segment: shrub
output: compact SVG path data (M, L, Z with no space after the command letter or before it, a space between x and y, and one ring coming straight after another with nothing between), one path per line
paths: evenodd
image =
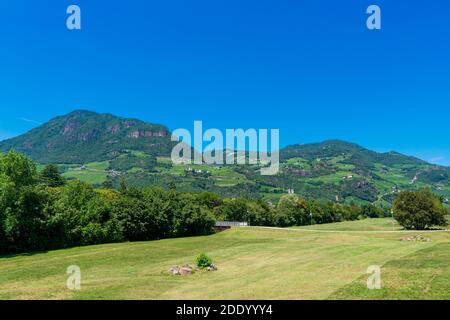
M199 255L196 260L197 264L198 267L202 269L208 268L208 267L212 265L213 262L211 257L204 253L203 253Z
M373 218L381 218L385 216L385 213L383 209L373 206L375 205L369 204L367 205L363 205L361 209L361 214L366 217Z

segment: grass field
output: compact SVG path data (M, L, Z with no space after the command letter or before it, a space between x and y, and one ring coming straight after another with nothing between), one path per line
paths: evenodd
M394 219L382 218L375 218L373 219L369 219L354 221L348 221L328 224L298 227L300 229L323 230L348 231L398 231L403 229Z
M141 243L111 244L0 258L0 299L7 299L450 299L450 234L446 232L423 233L433 242L403 242L398 240L402 237L418 234L418 232L390 232L399 228L389 219L367 219L367 220L331 225L327 225L285 230L252 228L240 228L205 237L174 239ZM188 277L175 277L168 274L170 266L192 263L201 251L212 255L220 270L214 273L198 272ZM66 288L66 268L71 265L77 265L81 268L82 286L80 291L71 291ZM366 285L367 277L366 270L371 265L381 266L382 290L367 290Z
M85 170L81 170L80 165L69 168L63 174L64 177L70 179L77 179L84 182L91 184L100 184L106 181L108 173L107 170L109 166L108 160L103 162L95 162L89 163L85 165Z
M77 179L86 183L93 184L100 184L107 180L107 175L108 175L106 171L99 171L83 170L85 171L79 170L71 170L63 174L63 178L64 177L68 179Z

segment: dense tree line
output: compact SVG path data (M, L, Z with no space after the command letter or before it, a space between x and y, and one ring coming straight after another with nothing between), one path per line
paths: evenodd
M12 151L7 154L0 154L0 253L26 252L123 241L142 241L176 237L203 235L211 234L216 220L245 221L251 225L284 227L339 222L341 221L390 216L390 211L386 211L371 205L360 207L353 205L344 205L331 202L327 203L304 199L293 195L283 196L277 205L259 200L241 199L223 199L213 193L182 193L176 191L176 184L169 190L158 188L135 189L122 183L119 190L109 189L95 189L91 186L77 180L65 181L60 175L56 166L50 164L38 174L35 163L23 155ZM408 212L408 207L403 200L397 204L397 216L404 217ZM442 214L436 197L429 201ZM427 225L443 220L428 220ZM418 227L417 218L410 225ZM414 206L422 210L419 201Z
M10 152L5 155L0 155L0 253L9 253L35 251L111 242L152 240L171 237L192 236L212 233L215 222L212 210L193 195L155 189L138 190L124 186L119 190L94 189L89 185L76 180L65 182L52 165L47 167L39 175L36 166L30 159L16 152Z
M314 200L304 199L295 195L286 195L281 198L277 205L270 204L260 200L234 199L225 199L221 205L214 209L216 217L221 220L243 221L247 222L251 225L264 226L276 226L280 227L299 226L314 224L320 224L356 220L369 217L385 217L390 215L390 213L372 205L366 205L361 207L354 205L346 205L330 202L324 203Z

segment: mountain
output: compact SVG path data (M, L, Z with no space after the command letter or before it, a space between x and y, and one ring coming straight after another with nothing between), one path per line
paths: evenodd
M282 167L281 174L277 177L253 177L264 184L293 189L300 194L312 197L330 200L364 202L387 204L392 202L398 192L402 190L415 189L422 187L431 187L433 191L442 195L446 198L450 197L450 168L430 164L414 157L403 155L394 151L383 153L374 152L352 143L338 140L330 140L319 143L289 146L280 151Z
M30 131L24 135L0 142L0 150L5 151L13 148L17 151L25 153L40 163L77 163L81 164L96 161L108 160L118 156L124 150L139 150L156 155L169 155L173 145L170 139L170 132L165 126L146 123L136 119L119 118L109 114L100 114L84 110L77 110L67 115L54 118L47 123Z
M389 205L399 191L427 187L446 198L450 198L450 168L430 164L422 160L395 152L379 153L345 141L333 140L310 144L288 146L280 151L281 163L280 173L275 176L261 176L258 166L173 165L169 156L174 145L170 138L171 134L165 126L146 123L136 119L128 119L82 110L77 110L67 115L55 118L43 125L21 136L0 142L0 150L4 152L13 149L28 155L40 164L57 163L67 178L77 178L95 185L118 186L123 178L130 185L141 187L153 185L164 187L175 185L180 191L213 191L225 197L244 197L261 198L275 202L283 195L293 192L302 196L328 201L366 203L374 203L382 206Z
M345 162L351 164L363 166L367 168L372 167L374 163L379 163L383 165L403 164L416 165L424 165L426 162L415 157L403 155L393 151L385 153L380 153L369 150L355 144L339 140L329 140L325 142L302 145L295 145L284 148L281 157L286 160L291 158L300 157L309 160L314 160L318 158L326 158L330 157L343 156L346 158Z

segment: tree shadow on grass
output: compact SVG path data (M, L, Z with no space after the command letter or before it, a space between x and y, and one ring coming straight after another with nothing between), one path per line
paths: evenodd
M48 251L44 250L46 251L27 252L25 253L19 253L1 254L0 256L0 260L4 259L22 257L30 257L48 253Z

